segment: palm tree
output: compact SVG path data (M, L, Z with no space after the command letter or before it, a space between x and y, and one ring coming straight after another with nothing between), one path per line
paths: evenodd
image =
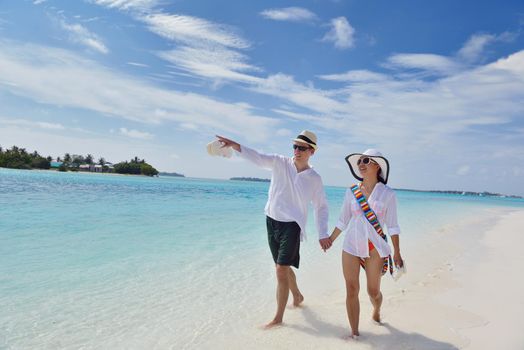
M98 164L104 166L106 162L104 158L102 157L98 160Z
M71 161L71 155L69 153L65 153L64 158L64 163L69 164Z

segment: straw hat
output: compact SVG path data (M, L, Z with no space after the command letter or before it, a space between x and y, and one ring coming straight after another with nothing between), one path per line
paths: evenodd
M317 139L316 135L312 132L307 130L303 130L293 141L297 142L304 143L310 146L314 149L316 150L318 148L317 143Z
M354 177L360 181L364 180L363 179L358 167L357 162L361 157L366 156L375 161L380 167L379 177L380 181L386 184L388 180L389 172L389 162L378 150L374 149L369 149L362 153L355 153L348 155L345 159Z

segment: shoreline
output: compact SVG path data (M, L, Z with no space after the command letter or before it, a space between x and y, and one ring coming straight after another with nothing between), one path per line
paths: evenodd
M398 188L391 188L396 191L424 193L450 195L460 198L478 198L489 199L512 200L522 201L524 204L524 196L513 194L506 194L494 193L486 191L481 192L461 190L425 190ZM179 174L183 176L165 175L160 174L165 171L159 171L158 176L152 176L137 174L102 173L82 171L68 171L63 173L80 173L107 175L126 175L152 178L157 177L168 177L191 180L227 181L248 182L254 182L269 183L270 179L253 177L253 179L259 179L253 181L245 180L251 178L249 177L218 178L196 177ZM0 167L0 169L13 170L38 171L62 173L57 170L45 169L17 169ZM347 185L331 185L325 184L324 187L330 188L348 189Z
M283 326L267 331L258 329L257 324L245 325L233 333L215 338L212 342L203 344L223 348L239 349L248 341L257 349L283 349L299 347L305 349L329 348L374 349L490 349L495 347L511 349L523 347L524 339L519 324L520 316L524 311L524 304L517 301L524 292L524 283L516 277L510 279L509 267L517 268L524 263L524 259L517 254L507 254L507 242L514 242L518 239L519 229L524 223L524 209L512 209L490 208L481 210L477 216L469 216L459 223L450 223L437 229L417 245L401 244L409 272L396 283L387 275L382 280L382 290L384 298L382 309L382 325L375 325L370 319L372 309L366 293L365 275L361 272L360 301L361 308L360 323L361 336L358 341L344 339L350 333L346 314L344 285L340 264L340 253L335 251L335 257L329 257L326 266L316 266L314 271L300 271L299 284L305 297L304 306L298 309L287 308ZM263 324L273 311L273 303L268 307L259 323ZM507 300L516 300L516 305L507 305ZM506 237L504 243L498 239L502 234Z
M79 171L68 171L62 172L57 170L47 169L22 169L6 168L0 167L0 169L10 170L15 171L20 171L39 172L48 173L71 174L91 174L103 176L109 175L112 176L131 176L136 177L155 178L152 176L145 175L139 174L131 174L111 173L107 172L105 173L101 172Z

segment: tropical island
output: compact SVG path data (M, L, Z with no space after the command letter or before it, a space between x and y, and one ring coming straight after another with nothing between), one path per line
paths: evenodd
M229 179L231 180L238 181L244 181L261 182L270 182L270 179L261 178L247 177L233 177Z
M489 197L496 197L509 198L522 199L523 197L515 195L506 195L498 193L486 192L488 191L480 192L467 191L445 190L425 190L403 189L398 189L403 191L418 192L434 193L443 194L450 194L466 196Z
M3 149L0 145L0 167L16 169L40 169L55 170L63 172L70 171L76 172L79 171L103 173L113 173L138 175L155 176L160 173L143 159L135 157L129 161L125 161L114 164L107 161L101 156L96 163L91 153L85 156L67 153L62 157L57 157L55 161L51 156L45 157L39 154L36 150L31 153L24 148L14 146L10 149Z
M185 175L174 172L160 172L159 175L162 176L181 177L185 177Z

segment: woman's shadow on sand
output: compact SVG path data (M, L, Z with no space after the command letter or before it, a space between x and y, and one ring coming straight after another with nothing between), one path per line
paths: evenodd
M376 327L385 327L389 332L389 334L376 334L370 335L362 333L358 343L372 345L374 349L398 349L451 350L458 350L459 348L452 344L436 340L419 333L410 333L404 332L386 323L381 324ZM307 333L316 337L336 338L341 339L349 335L349 328L325 322L318 317L316 313L306 306L302 306L301 310L308 325L288 325L288 327Z

